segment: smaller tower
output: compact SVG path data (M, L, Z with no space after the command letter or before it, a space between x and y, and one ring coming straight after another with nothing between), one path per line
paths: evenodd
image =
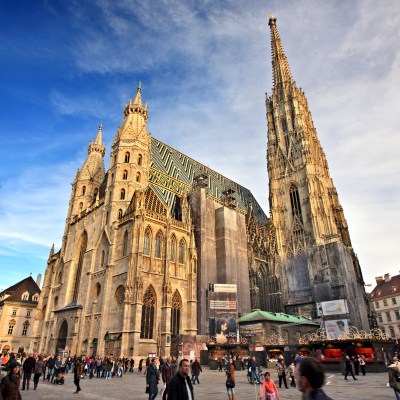
M88 145L88 155L81 169L78 170L72 185L72 190L69 213L69 217L78 215L87 208L94 202L101 184L105 175L103 157L104 157L106 148L102 140L102 124L100 124L96 138Z
M113 142L110 157L110 166L108 176L106 196L106 204L105 223L108 224L118 220L128 207L135 190L147 187L148 183L149 175L151 140L150 136L147 130L148 109L147 104L143 105L141 97L141 85L139 84L134 100L130 99L124 110L124 120L122 124L119 128Z

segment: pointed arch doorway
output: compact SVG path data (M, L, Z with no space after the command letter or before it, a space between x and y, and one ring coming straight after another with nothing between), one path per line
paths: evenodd
M66 346L66 342L68 331L68 325L66 320L64 320L60 327L58 336L56 348L56 352L64 351L64 350Z

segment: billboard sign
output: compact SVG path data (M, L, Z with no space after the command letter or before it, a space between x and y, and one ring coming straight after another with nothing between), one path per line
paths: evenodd
M341 319L337 320L328 320L324 321L326 331L330 333L337 339L338 337L344 333L349 333L349 326L348 319Z
M245 337L262 336L263 334L263 327L262 323L256 323L252 324L240 325L239 330L240 335Z
M208 294L208 305L209 327L209 332L210 336L217 336L221 341L237 337L237 305L236 292L237 288L235 284L210 284Z
M323 302L319 303L321 308L322 308L322 315L325 316L335 315L348 314L347 300L333 300L335 301L331 301Z

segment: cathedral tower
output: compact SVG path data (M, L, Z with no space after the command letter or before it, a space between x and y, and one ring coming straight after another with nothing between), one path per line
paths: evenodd
M365 330L368 326L363 277L355 254L352 247L347 224L336 190L330 175L326 158L318 138L304 92L296 86L277 30L276 19L270 16L273 87L271 96L266 98L266 105L268 128L268 143L267 154L269 181L269 201L272 223L275 228L279 267L286 311L315 317L315 303L339 299L347 299L349 304L350 323Z
M142 189L147 187L148 183L151 146L151 138L147 130L146 124L148 117L148 106L142 104L141 93L141 85L139 84L134 100L131 99L124 109L124 120L122 124L119 128L113 142L110 157L110 168L108 174L106 197L106 208L105 223L108 224L120 218L126 210L136 189Z

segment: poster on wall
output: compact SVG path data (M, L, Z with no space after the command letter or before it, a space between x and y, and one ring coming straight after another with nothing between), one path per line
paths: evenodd
M337 339L338 337L344 333L349 333L349 326L348 319L340 319L336 320L330 320L324 321L326 331L330 333Z
M240 325L239 330L240 335L244 337L264 336L263 335L263 327L262 323L256 323L252 324Z
M330 301L318 303L320 306L322 313L323 316L337 315L344 314L348 314L347 300L333 300L335 301Z
M215 337L217 341L223 343L232 338L236 338L237 334L237 310L236 285L232 284L210 284L208 294L208 304L209 326L209 333L211 337Z

